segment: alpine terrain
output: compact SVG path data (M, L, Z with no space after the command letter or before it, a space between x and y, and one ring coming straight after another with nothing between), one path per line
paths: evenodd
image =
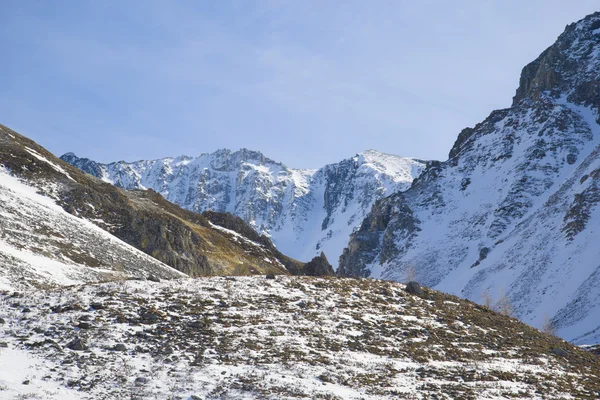
M563 337L576 343L592 343L600 341L600 188L600 12L567 26L554 44L523 69L519 85L510 108L492 112L484 121L460 133L445 162L431 163L407 191L379 200L354 234L341 258L338 272L343 275L402 280L411 277L429 286L480 302L510 304L516 316L534 326L550 325Z
M163 281L125 281L43 290L0 291L0 398L13 399L274 399L382 400L387 399L596 399L600 392L600 357L482 306L424 288L419 295L409 294L403 284L375 280L279 276L272 280L256 277L217 277Z
M259 232L269 236L280 251L300 260L308 260L323 252L336 264L354 229L358 227L376 200L388 194L406 189L421 172L425 165L423 161L386 154L371 150L334 164L328 165L318 170L302 170L289 168L264 156L259 152L243 149L238 151L222 150L192 158L187 156L129 163L121 161L103 165L67 152L61 158L88 173L124 189L153 189L170 201L186 209L200 213L208 210L233 213L243 219Z
M116 273L121 273L122 277L138 277L174 278L183 276L216 275L275 274L304 274L304 264L282 255L267 237L259 235L241 219L230 214L206 212L203 216L183 209L170 203L154 191L124 191L82 172L57 158L36 143L0 125L0 268L4 273L0 279L34 284L73 281L72 283L105 280ZM308 273L314 275L332 274L332 269L324 257L317 257L312 261L325 260L319 268L314 268L314 262L308 264Z

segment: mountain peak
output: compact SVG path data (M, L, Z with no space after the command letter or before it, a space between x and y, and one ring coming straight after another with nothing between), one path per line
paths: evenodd
M538 58L523 68L520 79L519 86L513 99L513 107L525 99L538 100L544 95L549 95L554 98L565 97L572 103L597 107L600 103L600 92L596 90L598 85L600 62L599 46L600 42L600 12L595 12L579 21L567 26L562 34L557 38L556 42L540 54Z

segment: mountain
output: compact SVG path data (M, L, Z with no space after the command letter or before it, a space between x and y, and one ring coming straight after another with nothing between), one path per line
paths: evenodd
M340 261L339 274L350 276L369 276L400 281L412 277L429 286L480 302L508 302L521 320L540 328L547 319L561 336L578 343L600 342L600 206L600 131L598 109L600 102L600 12L567 26L554 44L523 69L512 107L492 112L482 123L460 132L446 162L430 164L408 190L378 201L352 237Z
M282 276L272 280L256 277L213 277L160 282L132 281L79 286L54 290L25 290L17 293L0 291L0 398L13 399L295 399L370 400L397 399L597 399L600 392L600 357L474 303L424 288L422 297L408 294L402 284L376 280Z
M300 260L308 260L323 252L336 263L353 230L357 228L376 200L388 194L408 188L413 179L420 174L425 165L423 161L386 154L371 150L334 164L328 165L318 170L302 170L289 168L264 156L259 152L243 149L238 151L222 150L192 158L186 156L128 163L121 161L103 165L67 152L61 158L84 171L116 186L127 189L151 188L171 202L196 213L208 210L232 213L242 218L259 232L269 236L280 251Z
M59 283L61 274L65 275L64 281L95 281L119 271L126 277L138 277L153 274L159 278L189 276L212 275L273 274L304 273L303 264L280 253L267 237L259 235L238 217L224 213L208 213L200 215L174 205L152 190L122 190L82 172L56 157L34 142L5 127L0 125L0 236L0 267L11 280L40 278L41 283ZM320 270L333 273L331 267ZM134 249L141 250L151 258Z

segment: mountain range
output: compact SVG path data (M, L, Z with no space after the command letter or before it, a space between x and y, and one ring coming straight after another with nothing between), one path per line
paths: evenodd
M376 200L395 192L407 189L426 165L425 161L391 155L371 150L316 170L293 169L267 158L259 152L243 149L235 152L226 149L194 157L183 156L154 160L146 160L128 163L123 161L103 164L67 152L61 159L104 181L125 189L153 189L171 202L191 211L199 213L209 210L232 213L242 218L260 233L270 237L279 250L299 260L309 260L323 251L335 266L350 235L360 224Z
M171 279L186 276L265 274L329 274L334 273L325 257L319 256L306 265L280 253L266 236L258 234L240 218L227 213L207 212L202 215L185 210L167 201L159 194L151 190L122 190L87 174L59 159L33 141L5 127L0 125L0 233L0 269L3 273L0 279L6 285L47 285L103 281L112 279L143 278Z

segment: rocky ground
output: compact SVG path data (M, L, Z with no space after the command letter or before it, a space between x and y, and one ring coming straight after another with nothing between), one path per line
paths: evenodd
M34 291L5 291L0 293L0 399L61 399L78 398L111 399L386 399L394 397L409 399L494 399L498 398L595 399L600 395L600 357L485 308L426 288L421 296L408 294L402 284L374 280L280 276L273 280L262 277L219 277L157 282L126 281Z

